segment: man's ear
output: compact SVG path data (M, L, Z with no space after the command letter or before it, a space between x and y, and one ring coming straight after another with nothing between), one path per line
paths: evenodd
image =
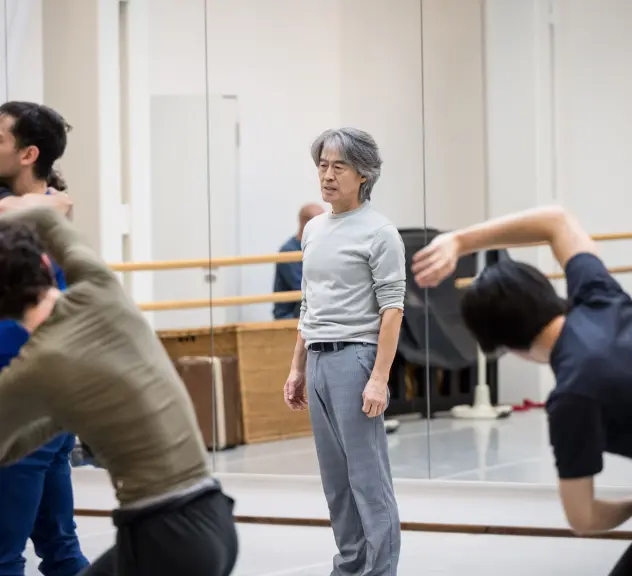
M41 257L43 265L50 271L52 277L54 278L55 276L53 266L51 261L49 257L46 253L43 253Z
M38 146L27 146L23 151L21 162L24 165L33 165L39 157L40 152Z

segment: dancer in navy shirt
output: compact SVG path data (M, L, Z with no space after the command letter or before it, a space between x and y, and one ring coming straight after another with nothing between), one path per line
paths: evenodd
M453 273L459 257L476 251L545 242L549 244L566 277L567 298L561 298L543 273L527 264L509 260L485 268L463 294L461 310L465 322L484 352L506 349L528 360L550 365L557 382L546 403L551 443L558 473L560 497L570 526L578 533L592 533L612 530L632 518L632 499L610 501L597 498L594 491L594 477L602 471L604 452L632 458L632 299L610 274L597 254L595 243L570 214L560 207L546 207L524 211L440 236L414 256L412 268L417 283L423 287L435 286ZM632 575L632 550L630 546L610 576Z

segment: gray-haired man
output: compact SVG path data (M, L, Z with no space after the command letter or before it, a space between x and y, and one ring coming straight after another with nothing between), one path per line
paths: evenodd
M331 205L333 211L315 217L305 227L302 240L303 260L302 300L298 336L290 373L284 389L286 403L294 410L306 409L309 396L310 415L324 490L339 554L334 559L333 575L392 576L396 575L400 549L400 523L392 482L383 413L388 403L388 377L397 346L403 310L406 277L404 245L396 227L369 204L371 191L380 174L382 161L373 138L359 129L326 130L312 145L312 156L318 167L323 200Z

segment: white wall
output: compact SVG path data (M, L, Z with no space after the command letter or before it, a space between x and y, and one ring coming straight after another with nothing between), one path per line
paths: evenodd
M336 53L326 60L339 59L338 78L331 77L327 85L337 82L339 87L338 124L356 126L371 132L380 147L384 163L381 177L374 190L373 203L400 227L419 227L423 225L424 213L422 88L421 4L419 0L399 0L396 7L386 0L344 0L338 3L340 44ZM315 180L315 172L309 177Z
M8 31L8 42L9 50L7 55L8 75L8 90L7 99L16 100L31 100L41 102L44 94L43 63L43 43L42 0L8 0L6 3Z
M423 0L423 47L424 81L423 105L425 110L425 170L428 225L439 229L451 229L475 223L484 218L486 205L485 128L485 93L483 69L483 15L482 0Z
M625 0L557 0L555 17L556 27L556 85L558 144L558 184L562 200L592 233L632 231L632 163L629 158L632 147L632 37L630 26L632 22L632 3ZM600 252L610 266L631 265L632 241L600 244ZM618 278L628 290L632 288L632 275L622 275Z
M68 182L75 206L76 225L81 232L108 262L122 261L122 235L126 231L124 218L121 211L121 136L119 50L119 4L117 0L87 0L77 3L72 0L57 0L55 3L43 3L44 102L59 111L74 128L69 135L67 149L59 164Z

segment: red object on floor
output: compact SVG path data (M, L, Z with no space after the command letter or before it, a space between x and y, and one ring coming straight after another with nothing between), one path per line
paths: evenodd
M545 407L545 403L541 402L537 403L527 399L524 400L524 405L530 408L541 408Z
M530 408L523 404L517 404L519 405L514 405L512 406L512 410L515 412L526 411L530 409Z
M537 403L532 401L528 399L524 399L523 404L513 405L512 407L513 411L517 411L518 412L523 411L527 411L533 408L543 408L545 405L545 403Z

